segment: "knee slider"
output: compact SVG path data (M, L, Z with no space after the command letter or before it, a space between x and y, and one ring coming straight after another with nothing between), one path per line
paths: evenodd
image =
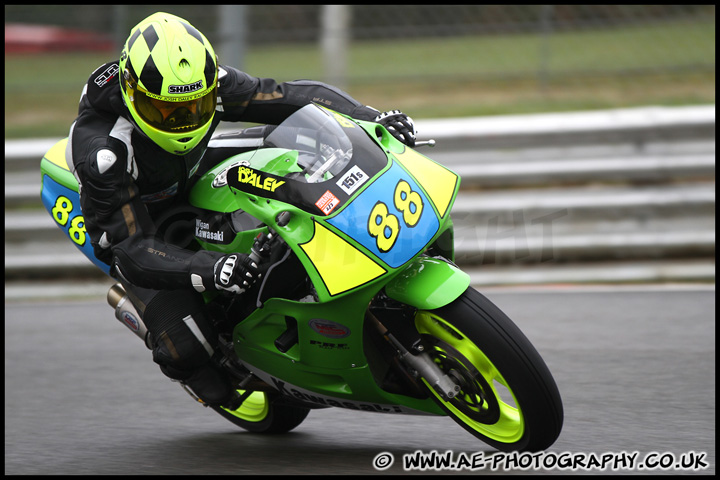
M161 291L150 301L145 310L143 319L154 340L153 359L157 364L166 367L163 371L168 377L180 379L186 373L205 364L211 358L217 341L217 333L204 312L203 305L197 293L184 290Z

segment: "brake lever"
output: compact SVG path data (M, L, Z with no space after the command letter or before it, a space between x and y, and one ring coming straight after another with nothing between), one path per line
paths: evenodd
M268 269L280 259L284 256L285 250L287 250L286 245L280 234L275 231L270 227L268 233L260 232L255 238L249 257L253 261L258 265L260 273L265 274Z
M258 284L256 305L257 309L263 306L261 300L266 283L274 268L283 263L291 255L291 250L278 233L270 229L269 233L260 232L256 237L249 258L257 264L261 280Z

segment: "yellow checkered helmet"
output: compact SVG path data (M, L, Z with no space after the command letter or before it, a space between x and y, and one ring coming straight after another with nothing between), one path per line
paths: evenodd
M154 13L134 27L122 50L119 66L122 96L137 126L154 142L168 152L183 155L192 150L206 134L214 117L217 101L217 83L218 71L217 58L211 45L204 35L182 18L166 13Z

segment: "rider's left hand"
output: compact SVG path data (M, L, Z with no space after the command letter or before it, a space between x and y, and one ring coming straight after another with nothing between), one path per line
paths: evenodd
M384 112L378 115L374 120L377 123L381 124L397 139L406 145L411 147L415 145L417 132L412 119L398 110L391 110L393 111Z

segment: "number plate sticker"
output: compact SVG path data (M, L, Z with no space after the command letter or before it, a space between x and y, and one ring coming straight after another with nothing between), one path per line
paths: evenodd
M351 195L362 185L368 180L368 176L359 166L355 165L341 178L336 183L343 191L349 195Z
M390 267L395 268L401 266L426 247L439 228L439 222L431 204L416 182L412 178L399 164L393 163L390 169L372 183L352 202L333 218L326 221L372 252Z
M89 236L86 232L84 220L80 206L80 201L78 193L73 191L53 180L47 175L43 175L42 198L43 204L52 217L57 226L63 230L80 251L105 273L109 275L109 266L96 258Z

